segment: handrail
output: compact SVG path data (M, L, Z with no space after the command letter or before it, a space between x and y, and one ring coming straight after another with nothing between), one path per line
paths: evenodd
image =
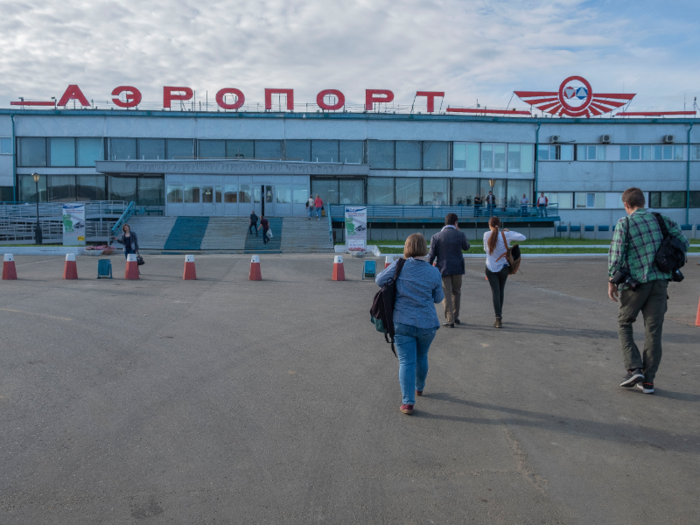
M116 236L117 231L125 224L127 223L129 218L135 213L135 201L131 201L123 213L111 229L112 236Z
M329 232L329 238L331 246L335 245L334 244L333 236L332 223L332 217L331 208L329 204L328 208L327 213Z
M491 207L483 203L480 207L460 205L375 205L353 204L328 204L330 216L343 217L345 206L367 206L367 216L373 218L409 218L414 219L418 218L433 219L443 218L449 213L455 213L462 219L486 219L492 215L510 218L540 218L558 217L559 210L557 203L551 203L545 208L539 208L535 205L525 205L515 204L509 205L497 204Z

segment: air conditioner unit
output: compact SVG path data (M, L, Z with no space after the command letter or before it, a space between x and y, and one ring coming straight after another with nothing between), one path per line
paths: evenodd
M600 142L604 144L609 144L611 141L611 135L605 134L600 137Z
M673 143L675 139L675 136L673 135L665 135L663 139L663 142L666 143Z
M550 138L550 142L552 143L556 143L560 142L560 136L558 135L552 135Z

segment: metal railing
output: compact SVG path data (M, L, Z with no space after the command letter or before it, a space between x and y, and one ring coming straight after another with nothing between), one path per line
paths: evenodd
M558 204L550 204L546 207L538 207L534 205L507 205L499 204L492 206L484 205L478 206L446 205L442 206L398 205L366 205L368 218L380 218L395 219L399 218L416 219L443 219L449 213L455 213L462 219L485 220L491 216L513 220L548 218L558 221ZM332 204L328 206L330 215L344 221L345 205ZM362 205L355 205L347 204L347 206L364 206Z
M128 205L113 227L111 228L111 232L112 236L117 235L117 232L121 229L123 225L127 223L129 219L136 211L135 202L131 201Z
M125 201L92 201L86 203L85 209L86 215L86 219L93 218L107 217L112 218L120 216L130 204ZM6 203L2 202L0 205L0 218L23 219L32 219L36 220L37 210L35 203ZM62 221L63 209L63 202L39 203L39 216L56 218Z

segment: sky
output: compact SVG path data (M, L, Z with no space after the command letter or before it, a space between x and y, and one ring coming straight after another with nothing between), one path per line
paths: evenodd
M417 90L445 91L443 107L472 107L478 102L485 107L529 109L517 96L511 100L514 90L557 90L563 79L574 74L587 78L594 92L637 94L628 110L675 110L692 109L693 98L700 95L700 1L472 0L257 0L251 1L181 0L115 1L99 0L0 0L0 107L9 107L10 100L60 98L69 84L77 84L94 105L106 105L115 86L133 85L143 92L143 107L162 107L162 86L189 86L197 92L197 100L213 102L215 92L228 86L244 91L247 105L264 102L263 88L294 88L295 102L314 104L318 91L337 88L344 93L348 104L362 104L367 88L393 90L396 104L411 105Z

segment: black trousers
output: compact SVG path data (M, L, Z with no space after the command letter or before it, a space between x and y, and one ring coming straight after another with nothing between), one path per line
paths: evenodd
M256 225L257 224L250 223L249 228L249 233L252 235L254 232L257 237L258 235L258 231ZM250 230L252 229L253 231Z
M504 292L506 283L509 273L509 266L505 265L499 272L492 272L486 267L486 276L489 282L492 292L495 317L500 318L502 317L502 309L504 301Z
M266 244L270 241L269 240L267 236L267 231L269 230L264 230L263 228L263 243Z

